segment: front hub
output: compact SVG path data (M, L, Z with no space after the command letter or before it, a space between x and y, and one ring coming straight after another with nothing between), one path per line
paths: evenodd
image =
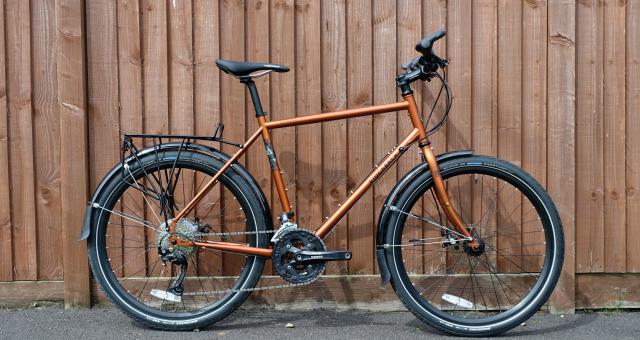
M484 254L485 250L485 241L479 237L475 230L471 229L469 231L474 240L465 240L463 243L463 248L466 253L471 256L475 256L476 257Z

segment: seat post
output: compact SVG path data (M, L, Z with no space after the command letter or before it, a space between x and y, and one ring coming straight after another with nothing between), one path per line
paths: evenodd
M257 90L257 88L253 80L249 77L239 77L241 82L248 88L256 113L256 117L266 116L267 114L263 109Z

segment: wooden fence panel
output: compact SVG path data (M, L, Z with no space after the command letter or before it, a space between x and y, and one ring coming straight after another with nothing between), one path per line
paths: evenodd
M32 41L31 45L32 63L33 132L34 136L34 156L36 192L36 211L38 246L38 279L61 279L63 275L62 263L58 260L62 257L62 249L58 246L62 241L60 213L61 206L60 197L60 134L57 84L56 80L57 62L55 51L55 38L56 34L55 19L55 4L53 0L37 1L31 3Z
M296 84L296 113L303 113L322 112L321 62L322 48L319 43L321 34L321 3L313 0L307 0L295 2L296 15L295 42L296 58L295 64ZM322 190L323 186L322 165L322 128L321 124L298 126L296 149L297 158L296 171L296 180L297 202L297 211L301 212L297 217L297 222L302 228L313 229L320 225L323 220Z
M347 105L349 109L369 106L373 105L372 94L372 73L371 69L372 59L372 31L371 24L372 10L370 1L348 1L346 17L349 30L347 37L347 48L350 53L347 54ZM373 221L373 191L368 191L361 198L359 203L350 212L348 216L349 249L353 251L353 260L349 262L349 273L372 273L374 256L372 236L375 232L375 225ZM348 136L347 144L348 156L347 187L350 195L352 191L371 170L373 155L372 125L373 121L371 115L348 120L347 124Z
M9 152L10 146L9 140L8 125L7 87L6 78L5 29L4 9L4 5L0 10L0 175L0 246L0 281L12 281L14 276L13 271L13 256L12 237L11 210L10 181L10 156Z
M626 68L627 77L626 90L626 184L627 203L626 208L626 223L627 233L626 238L627 272L640 272L640 257L636 249L640 241L640 229L637 221L640 221L640 133L640 115L638 111L640 107L640 77L631 75L640 75L640 2L636 1L628 2L626 22L627 26L626 33L627 37L626 44L627 53Z
M345 10L344 3L340 1L324 1L322 5L322 35L321 39L322 47L322 111L334 111L346 109L346 43ZM323 216L328 217L346 197L346 185L345 181L347 167L346 132L346 122L342 120L322 123L323 200ZM327 246L334 249L348 249L348 235L346 219L343 219L327 238ZM341 262L327 264L327 273L347 273L347 263Z
M64 299L66 307L87 307L90 303L90 284L86 242L77 239L82 226L83 212L81 208L88 199L89 185L87 119L85 46L86 32L83 28L84 15L83 10L85 3L81 0L56 0L57 77L60 120L60 135L61 155L60 159L61 189L61 218L63 239Z
M625 244L626 235L625 216L626 195L625 182L625 61L625 2L609 0L604 2L603 25L603 83L603 125L604 135L603 139L604 151L604 201L605 235L604 239L605 253L605 272L624 272L626 268L626 250L619 244Z
M548 18L548 59L555 61L547 66L548 86L547 90L548 102L547 109L548 121L547 132L548 139L547 156L547 190L554 199L563 223L565 239L565 258L561 276L556 289L552 297L552 311L561 312L573 311L575 304L575 234L576 230L575 219L576 212L575 207L575 71L575 1L550 0L548 9L550 14Z
M604 160L603 137L603 81L602 54L603 8L587 2L578 2L576 15L577 27L577 49L583 52L576 55L576 94L577 98L576 107L576 118L577 122L576 137L576 162L582 165L576 168L576 209L585 212L576 216L576 225L581 225L581 232L576 234L576 269L581 272L600 272L604 270L605 252L604 242L605 230L604 203L604 172L603 164Z
M397 65L396 53L389 53L397 48L396 31L397 20L396 3L382 0L376 0L373 4L372 24L373 36L372 46L373 98L373 104L377 105L396 101L398 96L396 88L391 86L395 81ZM373 161L378 162L385 157L397 143L397 113L390 113L373 117ZM374 196L373 209L375 214L374 223L378 221L380 211L388 194L395 184L397 173L396 166L388 170L386 175L381 177L374 187ZM378 270L377 264L373 270Z
M21 1L8 1L5 5L5 11L10 14L5 15L5 26L7 74L7 84L9 142L11 185L10 189L13 246L14 252L13 262L14 280L37 280L38 273L37 252L37 229L36 206L34 180L35 180L31 77L31 57L30 38L31 34L30 7L29 2Z
M445 28L449 35L434 46L437 54L450 59L449 78L455 102L446 128L431 137L437 153L473 147L477 153L497 156L522 166L547 188L557 203L566 232L566 262L551 309L564 312L574 308L575 273L640 272L640 255L633 250L640 238L637 226L640 146L637 108L640 104L637 57L640 8L637 1L493 0L430 0L418 1L360 0L339 1L277 0L174 1L146 0L90 1L72 0L22 1L6 0L0 16L0 162L0 281L65 279L65 295L74 305L88 302L88 274L83 246L76 239L86 195L119 159L120 134L133 132L211 134L217 121L226 122L225 139L241 142L257 128L251 103L241 83L215 68L215 58L274 62L289 66L292 71L255 80L271 120L390 102L400 98L393 82L400 64L417 55L413 46L423 35ZM300 227L316 228L411 127L403 114L388 114L274 131L273 141ZM328 264L327 274L375 274L374 250L377 215L394 182L422 159L412 150L363 199L326 240L330 249L353 249L354 261ZM280 208L260 142L241 161L252 171L272 205L276 225ZM426 116L437 93L437 82L413 87ZM199 264L201 273L221 274L221 266L234 267L230 257ZM476 210L479 197L471 190L455 200ZM425 259L412 264L432 272L441 260ZM123 235L136 241L153 235L126 230ZM146 265L122 269L132 274ZM112 234L109 242L115 246L120 235ZM437 108L432 123L441 117L441 107ZM514 219L524 219L530 212L524 210ZM523 233L521 242L534 242ZM223 145L228 154L235 150Z

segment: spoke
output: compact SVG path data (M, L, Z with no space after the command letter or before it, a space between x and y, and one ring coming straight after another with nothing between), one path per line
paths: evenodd
M204 296L207 301L208 304L209 300L206 294L205 295L206 292L203 284L201 280L200 281L200 277L198 274L198 267L194 259L193 258L189 258L189 259L192 264L194 268L195 276L196 276L201 287L201 291L202 291ZM194 304L195 302L195 296L194 299ZM198 308L197 305L196 303L196 308Z
M513 305L510 300L504 288L504 285L517 295L520 300L523 298L512 288L512 287L508 285L501 279L497 273L497 269L492 265L489 263L485 263L481 262L488 270L494 274L499 283L503 290L503 292L509 304Z
M146 195L143 194L143 197L145 201L156 218L158 222L158 224L162 224L161 220L160 219L151 205L147 199ZM127 171L139 190L141 190L140 185L139 187L138 183L133 175L130 170L128 165L125 165L125 167Z
M138 295L137 299L140 300L145 289L148 283L150 278L152 277L148 276L147 277L144 286L143 286ZM157 266L158 262L159 264L159 258L158 261L157 259L153 265L151 272L153 272Z
M140 253L136 253L138 254L134 257L140 257L138 256L144 255L152 249L153 248L150 248ZM114 269L111 270L114 272L116 272L125 266L125 264L122 264L122 265ZM122 255L127 255L125 254L132 252L130 251L124 254Z
M523 268L508 257L500 253L497 249L492 247L489 245L487 245L487 246L495 251L498 256L501 256L506 259L518 268L521 272L526 274L537 280L538 279L534 276L530 274L530 272L525 271ZM507 255L512 256L528 256L526 255L518 255L506 253ZM545 256L543 255L538 255L541 256Z
M112 214L125 218L134 222L136 222L146 227L154 230L158 232L162 232L161 231L157 229L150 224L151 222L144 220L139 220L138 218L130 216L129 215L125 213L120 211L110 210L100 206L96 203L95 202L94 207L107 211Z

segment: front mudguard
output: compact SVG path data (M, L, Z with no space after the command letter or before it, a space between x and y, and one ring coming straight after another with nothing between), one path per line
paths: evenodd
M92 223L95 216L94 211L97 209L92 206L103 192L106 185L114 176L121 176L124 164L132 164L136 161L136 157L140 158L150 153L168 151L179 151L177 150L197 152L211 157L224 163L230 159L230 156L212 147L196 143L183 144L181 143L166 143L140 150L136 155L130 156L122 162L118 164L106 175L98 186L91 199L88 203L83 222L83 226L79 240L86 240L90 236ZM250 173L240 164L236 162L226 171L235 171L242 176L249 185L256 193L260 201L261 208L264 212L267 219L267 223L266 230L272 230L272 218L269 204L264 193Z
M391 215L391 210L387 207L394 206L397 200L400 195L410 183L424 173L428 173L429 178L431 176L426 161L415 167L402 177L402 178L393 188L386 199L379 215L376 237L376 256L381 276L381 285L383 286L390 281L390 276L383 246L387 232L388 224ZM470 150L461 150L441 154L435 157L438 164L448 160L470 156L474 153Z

